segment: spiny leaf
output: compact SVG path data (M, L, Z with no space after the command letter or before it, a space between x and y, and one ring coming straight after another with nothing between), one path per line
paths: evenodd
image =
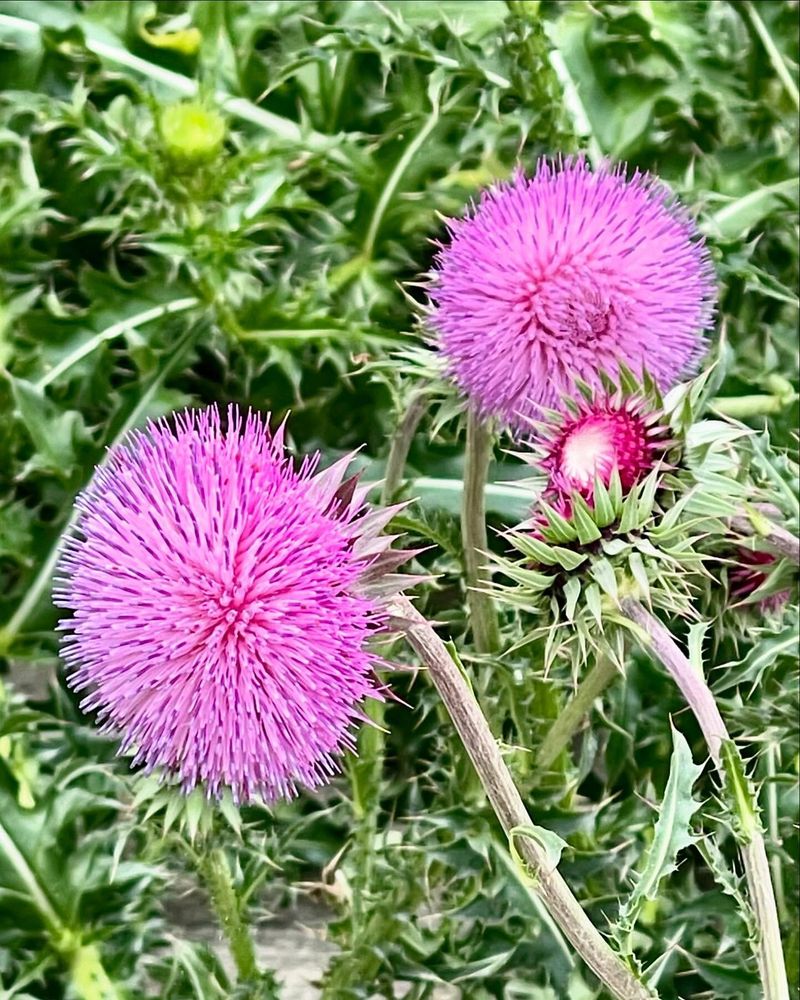
M614 936L624 953L630 953L632 933L646 901L657 899L661 881L676 869L679 852L695 842L691 827L692 816L702 804L691 796L693 787L702 771L702 766L694 764L688 744L683 736L673 728L673 750L667 784L653 833L653 839L635 876L635 882L632 892L622 904Z

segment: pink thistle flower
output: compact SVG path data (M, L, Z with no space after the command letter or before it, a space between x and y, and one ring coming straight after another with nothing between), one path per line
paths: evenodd
M664 428L657 425L657 413L648 413L642 401L634 398L605 397L582 403L577 414L565 417L551 436L542 465L549 477L548 490L564 498L577 491L589 502L592 498L596 478L607 487L616 469L623 491L628 491L655 467L666 446L663 438Z
M75 613L59 626L68 631L62 646L72 688L87 692L80 707L96 711L104 729L124 734L120 752L134 749L134 762L178 776L185 791L201 783L215 796L228 786L237 800L261 795L270 800L295 794L298 783L317 787L336 770L335 756L353 746L352 726L363 717L362 700L382 697L373 672L382 663L368 643L388 621L381 594L399 590L400 577L389 573L410 554L390 549L391 537L379 534L398 507L371 511L364 505L368 488L343 478L352 455L319 473L317 454L296 466L285 452L283 426L273 436L262 417L249 413L245 421L231 405L224 430L216 408L177 415L173 426L161 420L114 448L78 502L79 520L61 561L57 603Z
M749 604L752 596L767 580L777 561L775 556L766 552L740 547L735 554L739 562L729 570L730 595L736 605ZM779 612L791 598L791 590L785 589L766 596L754 603L763 614Z
M430 323L436 334L450 376L482 417L495 416L519 433L542 408L558 409L577 376L596 387L600 370L614 375L620 362L639 375L645 366L663 391L695 369L705 349L703 332L710 327L716 294L710 258L691 219L661 182L637 171L628 179L624 168L591 170L581 158L554 163L542 157L531 179L519 171L511 182L489 189L465 219L449 221L450 242L438 250L431 293Z

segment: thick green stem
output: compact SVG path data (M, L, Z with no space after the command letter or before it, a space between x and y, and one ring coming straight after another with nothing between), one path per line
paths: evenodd
M498 651L500 640L496 613L492 599L484 590L489 581L485 554L488 549L485 507L485 486L492 453L492 434L489 426L470 410L468 414L461 521L469 613L475 647L479 653L490 654Z
M237 981L244 982L256 979L258 975L258 969L253 941L236 892L227 858L222 848L212 848L199 859L199 872L206 886L212 906L228 945L237 973Z
M768 744L765 750L765 754L767 765L768 779L766 786L767 809L766 810L768 831L771 841L778 846L782 845L778 817L778 804L777 787L775 782L776 770L776 747ZM776 852L771 860L772 879L775 891L779 920L788 920L789 916L783 884L783 875L781 859L780 855Z
M398 491L402 482L406 463L411 445L420 421L426 410L425 393L420 392L412 396L407 409L393 435L390 447L382 490L381 503L385 505L391 502Z
M711 401L710 406L718 412L741 420L752 417L779 413L790 406L796 400L796 395L787 396L760 394L752 394L733 397L717 397Z
M778 914L764 838L757 817L756 803L749 801L749 791L743 785L746 768L722 718L713 695L704 678L692 665L662 623L633 598L624 598L620 603L621 612L638 627L639 634L646 638L648 648L661 661L677 684L699 724L712 759L724 784L737 786L738 800L731 803L743 830L740 836L740 854L747 881L758 936L756 954L765 1000L789 1000L789 991L781 940Z
M82 944L75 949L70 958L70 982L77 996L84 1000L122 1000L125 994L119 990L109 977L103 965L99 950L95 944Z
M617 668L611 659L603 655L599 655L590 671L580 684L575 694L548 731L536 754L537 769L546 770L550 768L567 745L596 701L618 674Z
M531 827L531 820L494 737L465 676L442 641L419 612L405 597L395 599L389 610L412 647L426 666L478 775L500 823L535 879L536 892L566 937L589 967L616 1000L648 1000L656 995L639 980L592 923L560 874L542 844L522 831Z

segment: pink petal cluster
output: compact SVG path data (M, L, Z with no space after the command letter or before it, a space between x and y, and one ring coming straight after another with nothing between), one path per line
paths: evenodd
M430 320L450 376L481 417L495 416L512 429L523 433L543 408L560 409L562 394L569 394L576 375L594 387L599 370L614 375L621 361L638 376L645 367L664 391L693 370L706 349L703 333L711 324L716 294L710 258L693 222L664 185L651 176L636 172L628 178L624 168L591 170L581 158L555 163L541 158L533 178L518 172L512 181L487 190L466 218L449 222L450 241L437 254L432 282Z
M136 762L177 776L186 790L200 783L214 796L229 787L238 800L260 795L270 800L294 794L298 783L316 787L336 771L335 755L353 746L352 729L365 697L381 697L373 672L380 661L367 644L386 621L386 612L372 585L392 589L384 570L408 555L387 550L392 539L379 533L397 508L370 512L365 506L366 488L343 478L352 455L319 473L317 454L296 467L285 451L282 428L272 436L263 418L229 407L225 421L214 408L157 422L113 449L78 502L79 520L61 561L57 600L74 615L61 623L70 685L86 693L81 708L96 712L107 730L124 734L120 752L134 749Z
M634 404L607 399L599 399L583 406L578 415L564 418L550 443L543 465L549 474L548 489L565 497L576 491L591 501L596 478L608 487L614 470L618 473L623 491L627 491L654 467L656 435L647 419Z

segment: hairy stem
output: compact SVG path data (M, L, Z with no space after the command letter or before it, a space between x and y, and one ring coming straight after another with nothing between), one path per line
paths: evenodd
M745 766L721 716L713 695L704 678L691 664L663 624L633 598L624 598L620 603L621 612L645 634L649 648L667 669L680 689L697 720L707 744L709 752L724 785L727 778L734 782L747 773ZM765 844L754 803L745 801L738 810L736 801L732 803L746 832L740 838L740 852L757 928L757 959L765 1000L790 1000L781 940L779 919ZM737 774L729 775L723 759L723 744L733 758Z
M488 583L485 554L488 548L485 507L485 486L492 453L492 436L489 426L470 410L468 414L461 521L468 605L475 647L479 653L486 654L496 652L500 644L497 618L492 598L482 590Z
M208 891L210 901L228 945L237 973L237 981L246 982L254 979L259 975L253 941L238 898L225 852L220 848L212 848L199 859L198 869Z
M413 395L404 414L393 435L390 447L382 490L381 501L383 505L390 503L399 490L404 475L404 471L410 448L420 421L426 410L426 402L424 393L420 392Z
M520 855L535 876L537 893L564 934L588 966L617 1000L646 1000L654 995L616 954L588 917L538 841L519 833L519 828L530 827L531 820L503 759L497 743L467 681L440 638L406 598L397 598L389 609L404 630L408 641L426 666L470 758L496 814L510 840L513 836Z
M569 742L594 704L619 673L611 658L599 655L590 671L580 684L576 692L547 733L536 754L536 766L541 770L549 769Z

